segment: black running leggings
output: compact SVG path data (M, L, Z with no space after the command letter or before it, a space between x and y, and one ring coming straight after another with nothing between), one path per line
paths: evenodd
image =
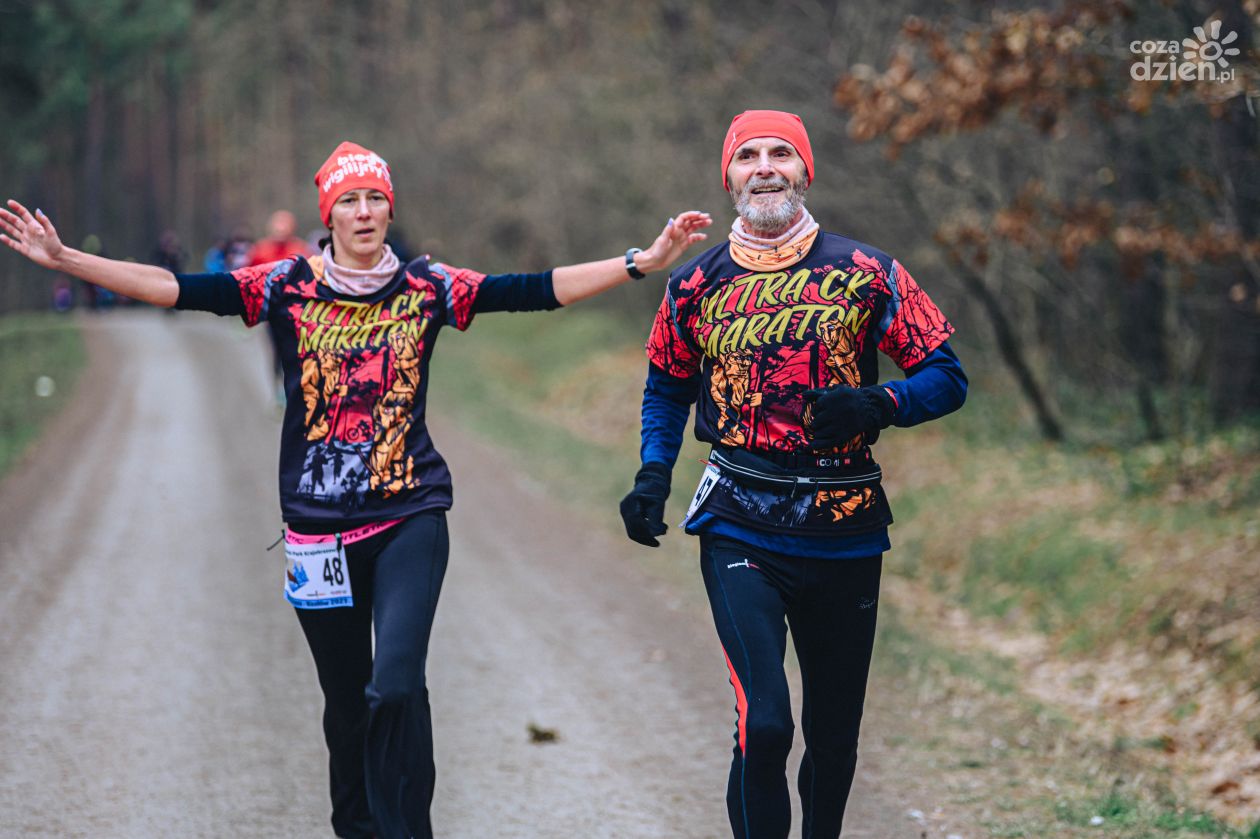
M736 740L727 791L728 814L736 839L786 839L790 830L791 813L785 769L794 729L784 665L787 628L791 629L802 677L802 726L805 750L797 781L803 812L802 839L836 839L839 835L857 760L857 743L876 622L882 556L853 559L821 559L784 556L731 539L701 534L702 571L718 635L725 652L737 706Z
M329 750L333 829L337 836L355 839L366 837L429 839L432 835L429 816L434 784L433 741L425 668L430 633L447 562L449 545L445 513L422 512L379 534L345 547L354 603L352 607L296 611L311 650L325 699L324 732ZM375 628L376 653L373 659L372 636Z

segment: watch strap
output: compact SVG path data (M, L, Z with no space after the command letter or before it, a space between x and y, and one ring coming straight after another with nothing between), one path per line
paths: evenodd
M634 255L641 252L642 248L632 247L625 253L625 268L630 277L636 280L645 278L646 274L641 271L634 262Z

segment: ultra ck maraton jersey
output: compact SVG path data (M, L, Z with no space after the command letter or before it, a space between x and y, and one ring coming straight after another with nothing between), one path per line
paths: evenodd
M231 271L244 303L243 321L250 326L266 322L282 362L287 403L283 424L279 477L282 511L286 521L363 523L404 516L426 509L445 509L451 505L451 482L447 466L432 444L425 421L428 367L439 328L448 324L462 330L470 326L485 274L417 259L377 292L357 299L335 293L322 281L322 257L292 259Z
M862 387L878 383L878 351L888 356L903 370L914 366L949 338L953 328L901 264L879 250L839 235L822 232L805 258L783 270L756 273L733 262L726 242L708 250L673 273L647 342L649 361L673 377L686 378L699 373L701 384L695 424L696 438L713 445L765 454L811 453L810 413L803 398L807 390L835 385ZM706 503L706 511L767 531L827 535L865 532L885 527L892 519L879 479L857 480L879 472L861 436L827 453L830 462L854 477L853 486L791 496L743 487L723 475Z

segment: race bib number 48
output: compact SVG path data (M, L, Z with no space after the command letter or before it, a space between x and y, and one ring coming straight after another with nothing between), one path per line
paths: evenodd
M353 606L353 600L350 579L344 547L339 539L307 543L298 543L285 538L286 574L284 589L286 599L297 608L316 609Z

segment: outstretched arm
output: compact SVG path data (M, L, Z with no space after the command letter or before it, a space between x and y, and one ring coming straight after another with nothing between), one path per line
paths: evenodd
M79 251L63 245L50 219L39 209L33 214L16 200L8 200L8 210L0 208L0 242L39 265L77 277L123 295L162 307L172 307L178 299L179 287L174 274L161 267L108 259Z
M561 305L567 305L595 295L630 280L623 256L605 260L555 268L553 272L553 286L556 299ZM708 213L688 211L669 221L650 247L634 255L634 261L638 270L645 274L664 269L677 260L688 247L707 238L702 230L713 223Z

